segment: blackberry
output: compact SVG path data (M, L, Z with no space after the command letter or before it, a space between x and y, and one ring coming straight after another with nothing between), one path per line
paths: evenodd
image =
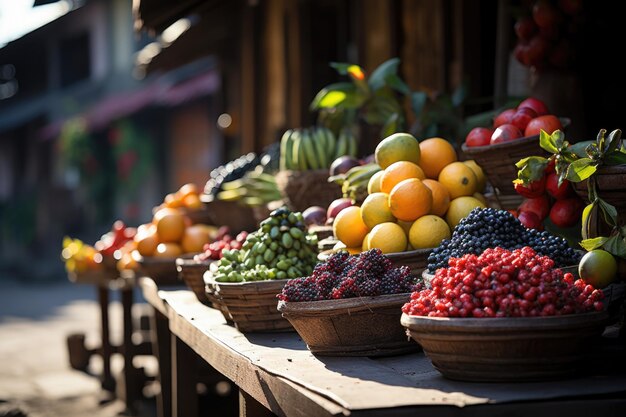
M576 263L579 257L573 249L569 247L565 240L549 233L526 228L508 211L490 208L486 209L476 208L456 226L449 240L444 240L441 245L433 250L428 259L428 270L433 274L437 269L448 267L448 260L452 257L457 258L467 254L480 254L486 249L492 247L500 247L510 250L516 249L526 246L532 247L537 253L552 258L558 266L564 266Z

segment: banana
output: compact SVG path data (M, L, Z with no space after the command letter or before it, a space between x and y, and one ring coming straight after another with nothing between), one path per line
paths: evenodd
M377 172L381 170L380 166L376 164L369 164L360 166L353 168L346 173L346 182L350 183L350 184L354 183L358 183L359 181L367 178L368 179Z
M287 170L292 168L292 152L293 142L291 138L292 130L288 129L283 135L281 139L280 150L280 160L279 165L281 170Z
M329 160L328 162L326 147L327 147L326 140L324 133L318 128L314 128L312 131L312 139L314 147L316 151L317 161L318 159L321 168L329 168Z
M327 128L323 127L321 129L326 141L326 149L325 147L327 158L329 161L329 165L334 161L336 149L337 145L335 137L331 130Z
M294 129L291 135L292 147L292 164L293 164L291 169L296 170L300 170L300 158L301 138L300 131Z
M308 169L308 165L307 163L303 137L303 132L299 130L294 130L292 136L296 136L294 138L293 153L294 169L303 171Z
M245 190L243 189L238 189L236 190L222 191L218 193L217 192L217 197L219 200L226 201L236 201L240 199L244 196L245 196Z
M334 159L338 158L338 157L346 155L348 151L348 144L347 137L344 131L342 131L339 136L337 143L336 151L335 154Z
M302 134L302 142L305 152L307 164L310 169L320 169L320 163L317 158L315 148L309 129L303 129Z

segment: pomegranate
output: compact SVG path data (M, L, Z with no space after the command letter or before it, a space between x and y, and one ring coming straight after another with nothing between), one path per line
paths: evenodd
M485 146L490 144L490 139L493 133L493 129L486 128L482 127L476 127L471 130L466 137L465 142L466 146L471 147L481 146Z
M519 213L526 212L531 212L538 216L541 221L546 218L550 212L550 201L547 195L543 195L535 198L530 198L524 199L518 208Z
M494 133L491 137L490 143L493 144L501 143L511 141L522 137L521 131L515 126L511 124L503 124L495 129Z

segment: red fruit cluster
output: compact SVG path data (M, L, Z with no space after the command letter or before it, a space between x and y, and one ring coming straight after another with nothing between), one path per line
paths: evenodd
M582 0L560 0L556 1L544 0L537 0L528 11L527 15L522 17L516 22L514 29L518 39L514 52L516 59L525 66L534 68L539 71L550 68L562 69L571 68L574 63L574 52L576 48L572 46L572 41L575 41L582 19Z
M194 257L194 259L198 261L213 260L218 260L222 258L222 251L227 250L235 249L240 250L247 237L248 233L244 231L240 232L234 239L228 232L228 229L220 229L220 233L218 233L217 239L213 242L204 245L203 250L204 252Z
M549 114L548 108L541 100L531 97L520 103L516 109L509 109L505 110L496 116L493 123L493 128L478 127L471 130L466 137L465 143L467 147L484 146L512 141L524 137L534 136L539 134L541 130L551 133L557 130L562 130L562 125L556 116Z
M439 269L431 281L432 288L412 293L410 301L403 306L402 311L411 315L437 317L530 317L563 315L603 310L603 293L581 279L575 280L572 274L554 268L554 261L548 257L538 255L530 246L511 251L500 248L489 248L480 255L467 254L460 258L449 258L449 267Z
M543 220L549 216L551 221L558 227L565 228L574 226L580 218L584 207L583 201L574 193L573 188L569 181L564 179L559 186L558 175L554 172L552 160L546 168L542 177L527 184L523 184L520 180L516 180L514 185L517 192L525 198L518 208L518 218L525 227L539 230L543 229Z

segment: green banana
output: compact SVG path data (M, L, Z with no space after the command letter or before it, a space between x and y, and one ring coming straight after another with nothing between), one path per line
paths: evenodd
M338 140L337 141L337 145L335 154L334 159L338 158L347 154L348 150L348 142L347 137L344 131L342 131L339 136Z
M279 165L281 170L287 170L292 168L292 152L293 142L291 138L292 130L288 129L283 135L281 139L280 150L280 160Z
M332 131L325 127L321 127L320 130L325 139L325 150L327 158L329 162L329 166L334 161L335 157L336 147L337 147L336 140Z
M301 142L304 149L307 163L310 169L320 169L320 164L317 158L314 145L312 139L309 129L303 129L301 134L302 136Z
M296 136L294 144L294 161L296 164L295 170L296 169L303 171L307 170L309 168L307 162L306 153L304 145L304 139L302 131L297 130L293 133L296 133Z
M347 172L346 178L345 182L352 184L357 183L361 180L368 179L377 172L381 170L381 167L376 164L369 164L360 166L353 168Z
M314 147L316 151L317 158L320 164L320 168L329 168L329 160L328 162L326 147L327 147L325 134L318 128L314 128L312 131L312 138Z

